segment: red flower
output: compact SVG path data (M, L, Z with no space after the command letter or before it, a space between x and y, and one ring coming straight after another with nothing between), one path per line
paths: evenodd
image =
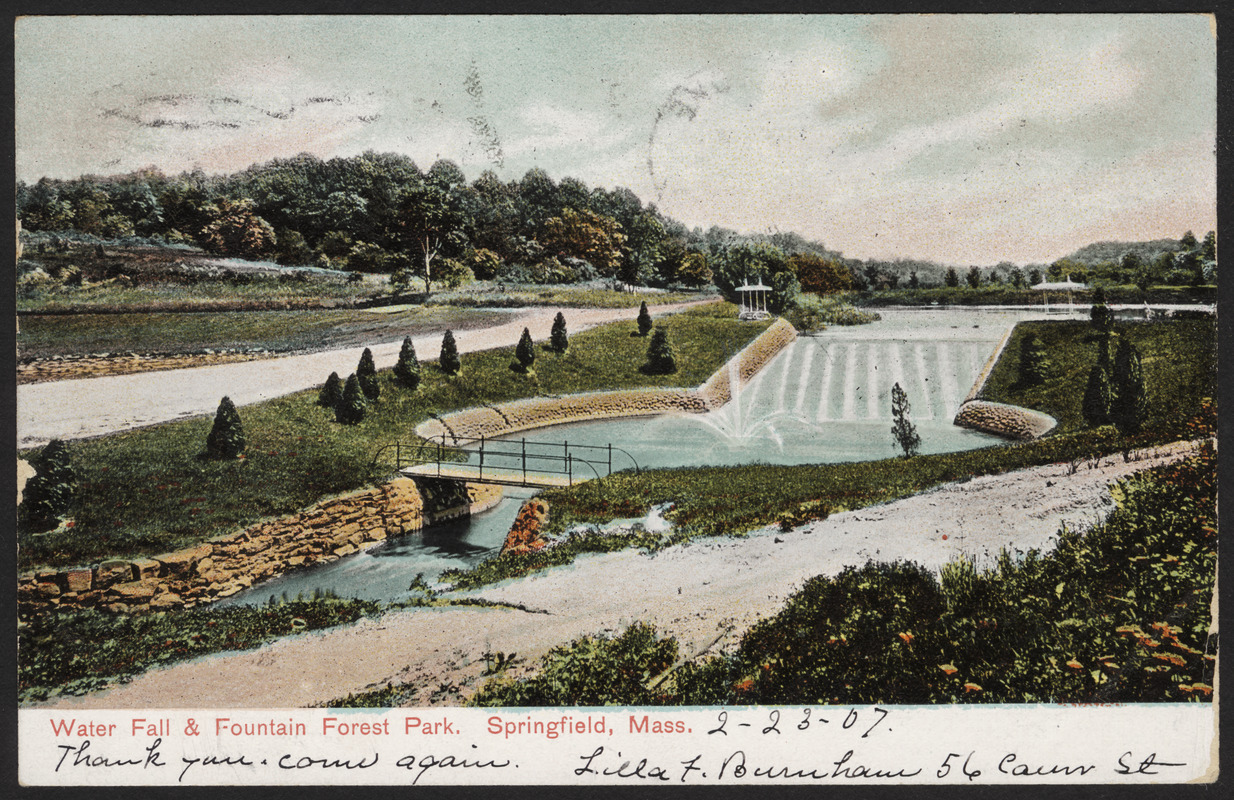
M980 685L970 682L964 683L964 688L966 693L978 693L982 691L982 687Z
M941 538L943 539L941 540L946 540L948 539L948 535L947 534L943 534Z
M911 633L902 632L897 635L907 644L911 644L914 637Z

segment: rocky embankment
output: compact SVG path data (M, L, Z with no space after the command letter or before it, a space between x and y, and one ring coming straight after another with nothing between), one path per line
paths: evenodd
M514 554L524 554L541 550L549 545L549 541L542 536L541 532L548 518L549 504L543 499L536 497L526 501L520 509L508 533L499 555Z
M971 400L962 405L954 420L954 424L960 426L1014 439L1029 440L1041 437L1054 428L1057 423L1054 418L1044 413L1012 405L980 400Z
M423 527L487 509L501 498L501 487L424 479L397 479L384 485L323 502L297 515L276 519L168 554L134 560L109 560L90 567L25 574L18 578L18 607L22 613L48 607L102 607L114 613L192 607L226 597L291 569L317 563L327 563L375 545L389 537L415 532Z

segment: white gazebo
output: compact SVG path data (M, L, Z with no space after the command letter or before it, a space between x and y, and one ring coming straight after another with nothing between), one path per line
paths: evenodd
M739 320L761 320L770 318L770 314L767 310L766 297L767 293L772 291L771 287L761 284L761 276L757 283L752 285L743 279L743 285L735 288L740 294L740 307Z
M1049 302L1048 300L1050 292L1066 292L1068 301L1068 309L1073 308L1073 293L1076 291L1083 291L1089 288L1087 284L1073 282L1068 274L1064 282L1043 282L1030 287L1035 290L1042 291L1044 295L1045 312L1049 312Z

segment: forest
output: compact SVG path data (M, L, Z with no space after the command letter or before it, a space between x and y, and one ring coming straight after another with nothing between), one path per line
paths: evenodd
M17 209L24 231L74 234L138 244L189 245L223 256L272 261L280 264L389 275L395 290L409 290L414 282L428 293L434 284L455 287L475 279L520 284L567 284L607 279L629 285L699 287L713 283L727 294L744 280L761 278L772 284L787 305L796 289L822 294L939 287L1022 286L1062 278L1108 284L1199 286L1216 282L1216 233L1139 243L1103 242L1087 246L1050 264L957 267L913 259L853 259L793 232L743 234L720 226L687 228L626 188L591 187L570 176L557 181L539 167L508 183L489 170L470 182L456 163L440 159L424 172L407 155L369 153L325 160L306 154L267 162L227 175L208 175L199 170L168 177L153 167L124 175L17 183ZM37 265L19 265L19 274Z

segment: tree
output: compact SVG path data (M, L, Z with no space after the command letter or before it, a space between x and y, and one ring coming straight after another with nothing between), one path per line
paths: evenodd
M367 399L371 401L377 400L380 395L380 388L377 378L373 357L370 348L364 348L355 373L361 389Z
M212 220L202 229L199 239L203 248L212 253L253 258L263 256L273 251L277 240L270 224L252 212L253 202L247 199L234 202L222 197L207 212Z
M488 280L496 277L501 270L502 262L498 254L489 249L478 248L471 253L469 261L474 277L481 280Z
M341 424L352 425L357 424L362 421L366 413L366 401L357 376L354 372L347 380L341 401L336 407L336 421Z
M23 521L28 528L34 531L54 529L70 510L76 477L68 448L61 440L53 439L31 463L36 474L28 480L23 491L21 511Z
M911 406L904 391L897 382L893 386L891 395L892 407L893 426L891 430L896 441L903 451L904 458L910 458L918 453L921 441L910 418Z
M788 259L788 266L796 275L803 291L822 295L846 291L853 289L852 272L836 259L826 258L813 253L796 253Z
M792 308L800 298L801 292L801 286L796 276L789 269L773 274L771 281L773 292L771 300L771 310L781 314Z
M651 330L653 326L652 319L645 301L641 302L637 319L638 331L640 336L646 336Z
M1082 403L1082 412L1086 421L1090 426L1097 427L1108 424L1111 420L1110 415L1112 399L1112 392L1108 370L1100 357L1091 370Z
M1028 282L1030 286L1034 286L1042 282L1042 274L1039 268L1031 268L1028 273Z
M1013 286L1018 289L1024 287L1026 282L1025 276L1023 270L1018 266L1012 268L1009 275L1009 279Z
M1193 231L1187 230L1183 235L1179 241L1181 248L1185 251L1193 251L1198 247L1198 243Z
M969 270L966 276L966 280L970 288L975 289L979 288L982 279L980 269L973 265Z
M700 252L689 252L682 259L677 275L679 280L689 286L698 287L710 282L714 276L707 264L707 258Z
M1117 425L1120 431L1130 434L1138 433L1144 423L1147 413L1147 399L1141 361L1138 351L1127 339L1123 338L1116 353L1113 369L1113 399L1110 411L1111 420Z
M1215 231L1210 231L1206 233L1201 246L1201 259L1204 261L1215 261L1217 256L1216 251L1216 246Z
M1041 384L1046 379L1051 365L1046 352L1044 344L1038 336L1034 335L1022 338L1019 366L1019 383L1024 386L1033 386Z
M1092 295L1092 306L1090 312L1090 316L1093 327L1102 333L1108 333L1113 325L1113 315L1106 303L1105 293L1102 287L1098 286L1094 288Z
M516 347L516 358L523 372L530 372L535 359L535 351L533 342L528 328L524 328L522 335Z
M544 225L544 231L538 238L548 253L559 256L568 256L583 259L593 265L602 277L611 277L617 274L622 259L622 248L626 241L621 225L611 218L586 210L579 212L568 208L563 210L560 216L548 219Z
M420 367L411 337L404 337L398 359L393 371L397 381L406 388L414 390L418 387L421 377Z
M337 372L332 372L320 391L317 404L323 407L333 409L337 407L343 396L343 384Z
M945 276L945 286L953 288L958 287L959 283L959 278L958 273L954 267L948 267Z
M421 252L423 270L422 275L427 293L431 292L432 270L432 260L443 251L457 246L460 221L447 192L434 183L427 183L404 191L399 203L399 222L403 235Z
M920 288L920 282L917 271L911 271L909 278L909 288L915 290Z
M451 330L447 330L443 337L438 364L440 369L448 375L457 375L461 369L461 364L454 336Z
M656 328L651 338L647 352L647 362L644 371L650 374L669 374L677 371L677 367L674 351L664 328Z
M550 348L555 352L559 354L564 354L567 350L569 346L566 321L562 312L558 312L553 323L550 336Z
M219 404L213 426L207 438L206 453L209 458L232 459L238 457L245 449L246 441L242 423L235 406L228 396L224 396Z

